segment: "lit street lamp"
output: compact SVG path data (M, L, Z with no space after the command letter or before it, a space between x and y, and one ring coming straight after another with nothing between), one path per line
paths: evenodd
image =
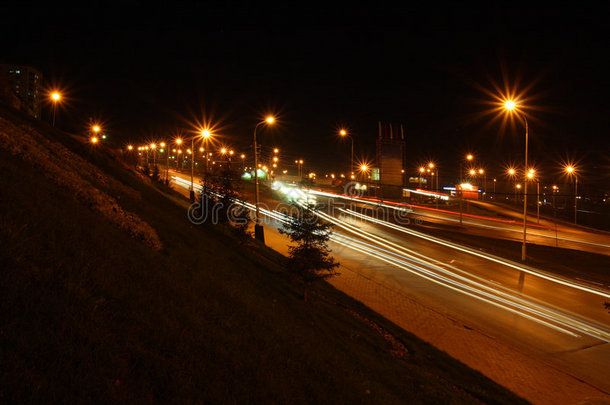
M90 139L91 143L96 144L99 142L98 134L101 130L100 126L96 124L91 126L91 132L92 134Z
M523 220L523 234L522 255L521 260L524 261L526 260L526 249L527 227L527 184L528 178L527 174L528 160L528 122L526 118L525 114L520 114L514 101L508 99L504 104L505 110L509 113L513 112L517 115L522 117L524 122L525 128L525 151L524 178L524 188L523 193L524 197Z
M56 91L51 94L51 98L53 105L53 111L52 126L55 127L55 120L57 104L61 99L61 94L58 92Z
M510 179L514 182L515 182L515 180L516 172L514 168L509 168L507 171L507 173ZM517 204L517 192L516 183L515 186L515 191L514 196L515 204Z
M257 128L261 125L266 123L270 125L274 123L275 119L271 116L268 116L265 120L261 121L255 126L254 131L253 139L254 155L254 172L255 194L255 239L257 239L264 243L264 231L263 227L260 222L259 209L259 193L258 170L258 151L257 140L256 136Z
M537 224L539 224L539 218L540 220L539 211L540 207L539 188L539 181L537 176L536 178L536 172L534 169L530 169L527 174L527 177L532 181L535 177L536 179L537 191L536 196L537 196L536 200L537 212Z
M183 142L181 138L177 138L175 141L175 143L178 147L176 159L176 169L178 169L179 160L179 156L177 155L181 154L181 151L180 146L182 143ZM181 166L180 168L182 168Z
M574 166L570 165L569 165L565 167L565 169L566 173L570 176L574 176L575 183L574 200L574 224L577 224L577 209L578 187L578 178L576 174L576 170Z
M354 146L353 137L350 135L348 133L345 129L341 129L339 132L340 136L349 138L351 141L351 152L350 165L349 172L352 173L354 169Z

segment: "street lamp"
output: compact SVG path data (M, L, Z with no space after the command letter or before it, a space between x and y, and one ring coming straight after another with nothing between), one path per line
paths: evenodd
M191 148L189 152L191 156L191 177L190 188L189 193L191 202L195 202L194 181L194 174L195 152L195 146L194 144L195 138L200 137L205 141L212 135L208 129L202 129L199 135L191 136ZM206 169L205 177L207 177L207 171ZM206 146L207 148L207 143ZM207 165L207 160L206 163Z
M204 143L204 147L203 148L205 152L207 149L207 141L211 135L211 132L207 129L203 129L201 132L201 136L203 139ZM206 162L204 176L204 184L205 190L207 190L207 186L208 168L208 160L209 162L208 156L203 155L206 157Z
M536 173L535 169L530 169L527 174L528 179L532 180L536 178L537 194L536 192L537 199L536 197L537 215L537 224L539 224L539 218L540 220L539 211L540 207L539 188L539 179L536 175Z
M178 149L176 153L176 169L178 169L179 160L180 160L178 155L182 153L181 152L180 146L182 143L183 142L181 138L176 138L174 142L178 147ZM181 166L180 169L182 168Z
M479 174L484 176L484 188L483 199L487 198L486 197L487 188L486 190L487 185L486 176L486 171L483 169L479 169Z
M439 171L437 166L432 162L431 161L428 165L429 168L432 169L436 169L434 174L434 172L431 174L436 177L435 192L438 193L439 193ZM439 195L437 195L435 196L436 204L435 203L437 209L438 207L438 205Z
M348 134L347 130L343 129L342 128L339 132L340 137L345 137L350 139L351 141L351 151L350 166L349 173L353 172L354 166L354 145L353 138L352 136Z
M156 146L158 146L154 143L151 143L150 146L153 152L153 167L156 166Z
M525 158L524 171L524 189L523 193L524 197L523 216L523 233L522 256L521 260L524 261L526 260L526 249L527 227L527 184L528 178L527 174L528 160L528 122L525 114L520 114L518 110L517 106L513 100L507 100L504 104L505 111L508 113L514 112L517 115L522 117L524 122L525 128L525 153L524 160Z
M303 172L302 168L303 170L302 164L303 166L303 160L301 159L297 160L295 160L295 164L297 167L297 175L300 179L302 177L303 173L301 172Z
M268 116L265 120L258 122L254 129L253 141L254 153L254 172L255 194L255 205L256 209L255 214L255 239L257 239L264 243L264 231L263 227L260 222L259 209L259 194L258 171L258 151L257 140L256 135L257 129L260 125L265 124L272 125L275 121L274 117Z
M56 91L51 94L51 100L53 104L53 111L52 126L55 127L55 119L57 104L61 99L61 94L58 92Z
M516 173L515 169L511 167L507 171L507 173L510 179L514 182L515 182L515 179ZM517 195L516 186L515 189L514 197L515 201L515 205L517 202Z
M566 173L570 176L574 176L575 181L575 185L574 206L574 224L577 224L577 207L578 185L578 178L576 174L576 170L574 166L568 164L565 168Z

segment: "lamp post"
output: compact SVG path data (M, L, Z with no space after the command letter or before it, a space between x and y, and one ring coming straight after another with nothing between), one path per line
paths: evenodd
M433 185L435 193L438 194L439 190L438 179L438 171L439 173L438 167L436 167L435 163L429 161L428 166L430 170L434 170L431 173L433 181ZM435 194L435 205L438 210L438 204L439 196ZM436 183L434 183L434 178L436 178Z
M577 207L578 185L578 178L576 174L576 170L574 166L570 165L569 165L565 167L565 169L566 173L570 176L574 176L575 181L574 202L574 224L577 224Z
M177 156L181 154L181 146L182 142L183 142L181 138L177 138L174 143L178 146L178 150L176 152L176 168L178 171L179 165L178 167L179 161L179 156ZM180 169L182 168L181 166Z
M353 172L354 168L354 144L353 137L350 135L348 133L345 129L341 129L339 132L340 136L349 138L351 141L351 151L350 166L349 171L350 175Z
M201 135L203 139L204 145L203 147L206 159L206 162L204 176L204 190L207 190L208 164L208 160L209 160L207 155L208 145L207 141L211 135L211 133L208 129L204 129L201 131Z
M264 243L264 231L263 227L260 222L259 209L259 194L258 171L258 151L257 140L256 136L257 128L261 125L266 123L270 125L274 123L275 119L271 115L264 120L255 125L253 138L254 156L254 172L255 194L255 239L257 239Z
M507 173L510 179L515 183L515 176L516 172L514 168L509 168L507 171ZM515 204L517 204L517 193L516 184L514 184L515 192L514 191L514 196Z
M486 174L487 174L485 170L483 169L479 169L478 173L484 176L484 188L483 199L485 199L486 198L487 186Z
M101 130L101 128L99 125L95 124L91 126L91 131L92 135L90 139L91 143L95 144L99 142L98 134Z
M463 183L463 162L464 161L460 160L460 173L459 180L460 178L460 183ZM474 158L475 157L471 154L467 154L466 156L466 160L469 162L471 162Z
M509 100L504 103L504 107L507 112L513 112L519 116L521 116L523 119L525 127L525 154L524 158L525 162L524 167L524 178L523 193L524 197L523 214L523 234L522 255L521 260L524 261L526 260L526 250L527 228L527 184L528 178L527 174L528 160L528 122L526 116L523 114L519 114L517 107L514 101Z
M169 167L169 147L165 142L161 142L160 145L160 146L166 154L166 164L165 177L165 181L166 185L169 185L169 171L168 173Z
M55 127L55 120L57 104L61 99L61 94L58 92L56 91L51 94L51 99L53 103L53 109L52 126Z
M534 169L530 169L527 174L527 177L531 180L536 179L537 191L536 196L537 196L536 200L537 212L537 224L539 224L539 209L540 205L539 196L539 181L537 177L536 176L536 172Z
M156 145L155 143L151 143L150 146L153 152L153 168L156 164Z

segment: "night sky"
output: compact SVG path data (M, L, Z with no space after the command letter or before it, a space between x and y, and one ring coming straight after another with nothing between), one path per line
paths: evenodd
M357 157L373 158L379 121L405 126L408 164L413 170L426 159L434 159L446 173L457 172L458 158L472 151L492 175L510 162L523 161L523 123L503 126L489 111L497 90L513 89L523 93L530 126L530 158L551 177L562 160L579 161L584 174L608 180L610 161L609 123L610 59L605 10L593 8L494 7L420 7L395 9L379 1L369 7L332 7L327 3L307 3L307 8L256 2L237 4L175 2L162 7L145 2L124 2L111 6L101 2L70 6L58 2L41 5L23 3L2 12L1 62L30 64L40 69L48 81L67 89L69 101L56 120L60 129L81 131L90 115L103 121L111 137L126 142L163 136L207 118L215 125L223 143L243 149L251 142L253 126L267 112L277 113L280 125L260 134L263 145L280 147L289 160L300 156L318 170L335 170L347 166L350 144L335 136L339 126L348 127L355 140Z

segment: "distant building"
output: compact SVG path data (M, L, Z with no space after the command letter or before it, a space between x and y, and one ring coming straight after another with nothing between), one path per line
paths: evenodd
M0 99L18 109L26 112L33 117L37 119L41 118L42 77L42 73L33 67L21 65L0 64Z
M394 194L400 194L401 188L405 183L405 176L404 172L406 153L406 147L402 125L395 128L390 124L383 124L379 122L379 135L377 141L377 154L378 172L374 174L383 188L383 194L388 197Z

